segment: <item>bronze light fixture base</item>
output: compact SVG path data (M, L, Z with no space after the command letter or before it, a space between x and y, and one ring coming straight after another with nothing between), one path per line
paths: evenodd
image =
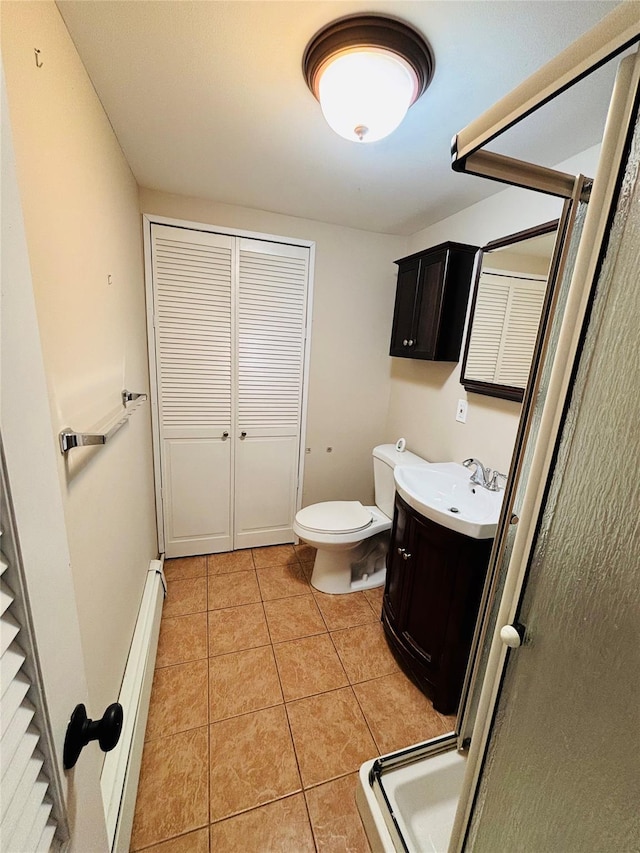
M328 62L338 53L357 48L377 48L395 53L407 62L414 72L417 80L416 94L413 99L412 104L423 94L433 77L435 61L432 50L422 35L404 22L384 16L372 15L356 15L337 20L322 29L309 42L304 52L302 64L304 77L311 91L318 100L318 84L321 73Z

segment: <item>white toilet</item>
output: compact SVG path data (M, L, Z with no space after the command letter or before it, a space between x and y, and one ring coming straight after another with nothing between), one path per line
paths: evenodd
M425 461L409 451L400 451L391 443L373 448L374 485L376 506L363 506L359 501L333 501L314 504L300 510L294 519L293 530L300 539L317 549L311 581L314 587L323 592L337 594L373 588L384 584L386 571L386 556L393 515L395 490L394 469L397 465L421 464Z

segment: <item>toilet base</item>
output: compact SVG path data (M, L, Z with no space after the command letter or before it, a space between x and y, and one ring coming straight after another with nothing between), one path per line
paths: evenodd
M338 551L318 550L315 559L312 575L310 581L312 586L320 591L331 594L343 594L378 587L384 585L386 574L386 554L388 549L389 531L384 531L357 544L353 547Z

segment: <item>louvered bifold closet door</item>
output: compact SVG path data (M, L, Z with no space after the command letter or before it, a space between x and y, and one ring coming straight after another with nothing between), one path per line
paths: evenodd
M473 320L473 333L467 357L465 372L467 376L475 380L489 382L512 387L525 388L528 379L546 288L546 279L525 277L502 273L485 272L481 275Z
M309 252L308 248L246 239L239 239L239 278L237 324L237 381L234 548L292 542L299 463Z
M37 748L41 735L34 723L35 709L27 697L32 684L25 670L27 656L25 643L14 593L7 583L5 572L9 567L6 557L0 552L1 651L0 666L1 697L0 702L0 768L1 772L0 805L1 810L0 833L0 849L7 852L26 853L49 850L55 834L56 825L50 816L52 806L47 795L50 783L43 772L44 761Z
M231 484L232 318L232 295L233 237L153 224L152 229L152 259L162 494L166 556L171 557L225 551L232 548Z

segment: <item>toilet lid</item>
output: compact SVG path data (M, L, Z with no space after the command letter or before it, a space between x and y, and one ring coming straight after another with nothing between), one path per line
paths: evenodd
M372 520L372 514L358 501L331 501L312 505L300 510L296 516L297 523L310 530L325 533L345 533L354 532L369 526Z

